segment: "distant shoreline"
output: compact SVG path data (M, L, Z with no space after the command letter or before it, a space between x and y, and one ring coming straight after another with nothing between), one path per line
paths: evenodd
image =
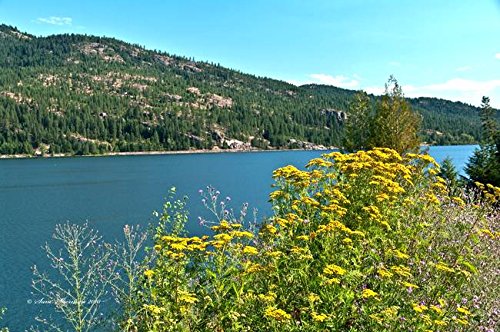
M86 157L97 157L120 156L134 156L157 155L169 155L192 154L206 154L229 153L243 153L266 152L275 152L298 151L328 151L340 149L336 147L331 147L323 149L267 149L269 150L261 149L214 149L216 150L208 149L182 150L174 151L148 151L126 152L113 152L102 154L85 155L65 154L28 155L24 154L6 155L0 155L0 159L24 159L59 158Z
M102 154L85 155L65 154L28 155L24 154L4 155L0 155L0 160L5 159L31 159L54 158L64 158L87 157L97 157L120 156L136 156L159 155L170 155L193 154L206 154L229 153L244 153L267 152L305 151L318 151L323 152L341 149L337 147L325 147L327 148L307 149L302 148L300 149L224 149L197 149L189 150L167 151L148 151L126 152L113 152ZM459 146L478 145L476 144L456 144L452 145L442 145L445 146ZM435 146L437 145L423 144L420 147L428 147Z

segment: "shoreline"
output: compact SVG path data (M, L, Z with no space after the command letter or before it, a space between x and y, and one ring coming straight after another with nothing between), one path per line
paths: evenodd
M304 151L328 151L340 149L336 147L327 147L329 148L313 149L255 149L201 149L189 150L167 151L148 151L126 152L112 152L104 154L84 155L65 154L29 155L22 154L10 155L0 155L0 159L34 159L57 158L66 158L89 157L102 157L125 156L137 156L160 155L173 155L196 154L206 154L229 153L245 153L268 152Z
M23 154L7 155L0 155L0 160L5 159L34 159L57 158L68 158L91 157L102 157L125 156L137 156L160 155L172 155L195 154L206 154L229 153L245 153L268 152L306 151L317 151L322 152L327 151L338 150L341 148L332 146L332 147L321 147L310 149L303 148L295 149L290 149L286 148L280 149L206 149L181 150L173 151L162 150L158 151L147 151L125 152L112 152L103 154L85 155L62 154L29 155ZM456 145L444 145L447 146L459 146L478 145L476 144L460 144ZM435 146L430 144L422 144L420 148Z

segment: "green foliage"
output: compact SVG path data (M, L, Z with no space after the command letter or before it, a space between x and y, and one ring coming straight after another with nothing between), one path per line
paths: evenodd
M343 148L347 151L352 151L376 147L385 147L394 149L400 153L417 149L420 144L419 132L420 128L420 115L412 111L409 103L404 97L400 86L395 78L391 76L386 84L386 89L385 93L376 103L375 110L372 109L369 97L363 92L358 93L354 98L350 105L348 119L345 128L345 136Z
M483 138L482 143L485 145L495 145L498 141L498 136L500 135L499 131L499 127L497 122L495 116L496 111L490 106L490 99L487 97L483 97L482 100L480 115L483 133Z
M420 144L420 140L418 136L420 127L420 116L416 113L412 111L410 105L404 98L402 90L395 78L391 76L386 85L386 89L385 93L376 105L369 145L371 147L385 147L393 149L400 153L413 150L417 150Z
M204 202L217 218L210 228L214 234L201 237L190 237L182 229L188 218L184 199L165 204L156 233L152 264L144 273L140 291L142 302L137 308L137 318L127 322L126 331L409 331L444 330L471 331L493 328L495 321L496 295L491 293L498 267L498 230L495 221L499 214L487 202L471 201L466 197L450 197L443 179L436 176L439 171L433 159L427 155L408 154L404 158L391 149L376 149L345 155L335 152L310 161L306 172L289 165L275 171L276 189L270 196L275 215L254 229L245 224L246 206L237 217L232 214L225 199L220 205L219 193L209 187ZM489 197L494 200L500 198L500 187Z
M468 174L471 180L485 184L489 183L495 186L500 186L500 132L497 121L495 117L495 110L490 107L488 97L483 97L482 101L481 116L483 135L483 139L479 149L476 150L469 160L465 168L466 173Z
M164 150L209 149L215 146L229 148L228 140L236 139L258 148L280 148L301 147L300 141L329 146L339 146L342 142L344 121L326 110L346 111L355 91L320 85L306 85L299 87L280 81L252 76L209 63L192 61L188 59L150 50L114 39L70 34L45 37L38 37L23 33L11 27L0 25L0 154L60 154L99 154L113 152ZM424 117L423 136L429 141L444 144L470 143L479 140L480 126L476 108L464 104L434 99L409 100Z
M447 188L449 193L454 196L458 195L459 189L460 191L461 181L459 180L459 176L451 158L450 157L446 157L441 164L439 176L446 181Z
M348 118L344 127L344 135L343 148L347 151L353 151L368 148L370 141L372 129L373 115L371 101L368 95L364 92L358 92L354 97L349 106Z

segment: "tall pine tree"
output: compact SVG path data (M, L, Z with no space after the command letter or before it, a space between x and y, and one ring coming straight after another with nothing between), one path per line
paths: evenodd
M487 97L483 97L482 101L480 114L483 132L483 136L480 148L476 150L469 160L465 170L471 180L483 183L489 183L496 186L500 186L500 134L497 121L496 122L495 116L496 110L490 106L490 99Z

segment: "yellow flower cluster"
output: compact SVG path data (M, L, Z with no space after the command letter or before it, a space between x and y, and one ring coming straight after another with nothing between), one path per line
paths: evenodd
M409 267L401 265L397 265L399 266L391 266L391 270L396 274L403 277L411 277L411 271Z
M413 310L414 310L419 313L423 313L425 311L429 309L426 305L422 304L413 304Z
M278 169L273 172L273 178L282 178L292 183L298 187L307 187L310 183L310 176L308 172L299 170L295 166L289 165Z
M454 269L449 267L446 263L441 262L436 264L435 263L435 268L440 271L448 272L450 273L454 273L455 271Z
M439 212L446 208L454 208L460 213L468 208L461 198L445 194L446 183L439 177L437 163L428 155L408 154L403 157L391 149L375 149L348 154L334 152L312 160L307 165L307 170L300 170L293 166L282 167L273 173L277 188L269 197L276 213L272 218L264 220L257 233L248 232L239 221L222 220L211 228L215 235L203 238L162 236L153 247L160 257L174 258L172 272L180 266L189 267L175 299L182 315L195 315L206 307L217 308L219 317L228 317L227 324L223 319L210 321L215 330L249 329L255 324L259 329L272 331L289 330L334 331L356 326L359 330L429 331L450 330L473 321L471 311L464 306L453 307L457 292L451 296L440 289L453 290L455 279L473 278L479 269L469 262L478 263L463 250L463 259L450 258L454 251L435 247L434 238L451 236L448 232L436 233L435 228L448 226L446 218ZM471 232L478 239L490 240L498 237L500 233L480 225ZM163 275L161 270L148 270L144 274L149 286ZM192 277L192 269L201 268L199 281ZM148 313L161 312L159 308L147 307ZM444 280L447 287L435 287ZM493 193L495 189L483 187Z
M268 302L270 303L274 302L277 296L275 292L270 291L266 294L260 294L259 293L258 298L264 302Z
M256 248L252 246L245 246L243 249L243 253L246 254L253 255L257 255L259 253L257 249L258 248Z
M156 315L160 315L163 311L164 313L165 309L152 304L148 305L144 305L144 309L151 313L151 314Z
M367 288L362 291L362 298L366 299L371 298L377 298L379 294L376 292L368 288Z
M291 319L291 315L284 311L285 310L275 308L273 307L269 307L265 309L264 316L268 318L272 318L278 321L285 321Z
M329 264L323 269L323 273L326 275L339 275L341 276L345 274L346 272L346 270L339 266L334 264Z
M319 314L313 311L311 314L312 319L315 321L319 322L323 322L329 318L329 316L325 314Z
M180 237L167 235L162 237L161 238L161 244L157 244L155 247L156 250L168 257L175 260L181 259L186 257L185 252L191 252L195 251L200 252L204 252L209 244L206 240L207 240L208 236L201 237Z
M183 303L193 304L197 302L198 302L198 300L195 295L189 292L184 291L180 291L179 297L178 298L179 302L185 302Z

